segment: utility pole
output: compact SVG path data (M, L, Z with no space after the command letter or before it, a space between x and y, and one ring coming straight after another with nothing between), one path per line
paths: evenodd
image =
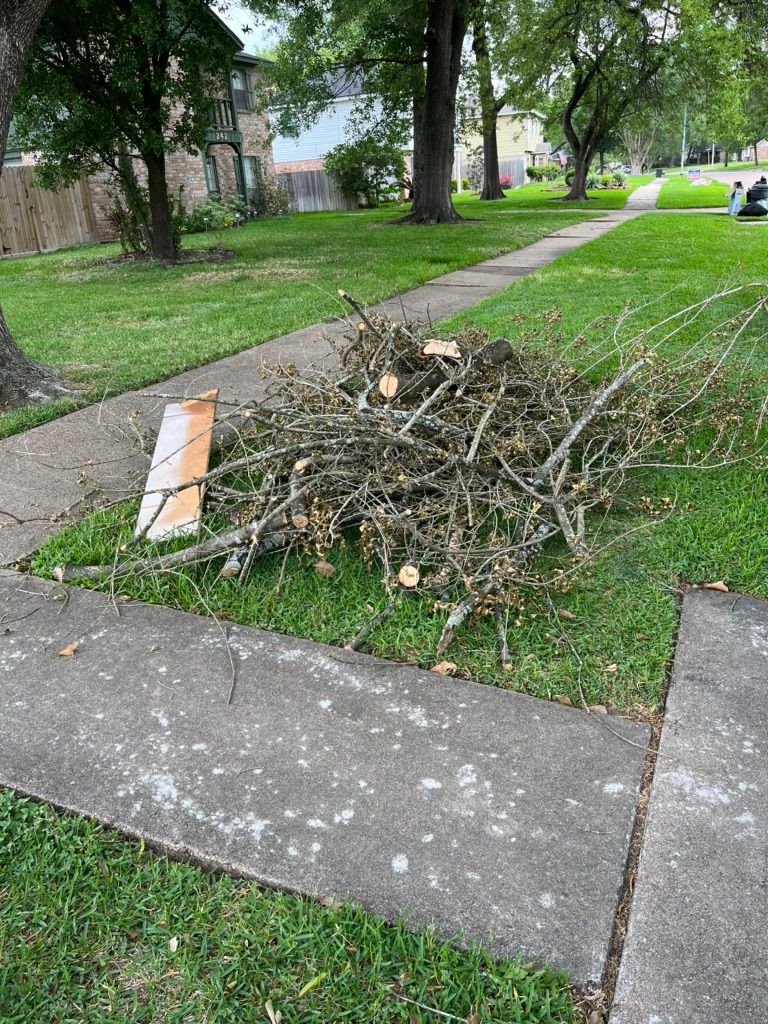
M684 108L684 116L683 131L681 153L680 172L681 176L684 172L684 168L686 148L687 122L687 104Z

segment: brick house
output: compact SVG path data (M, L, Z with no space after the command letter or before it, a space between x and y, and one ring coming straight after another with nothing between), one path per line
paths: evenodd
M768 140L762 139L755 145L743 147L739 154L737 154L739 160L745 162L751 162L757 159L760 163L768 161Z
M242 42L212 10L211 14L232 42L233 58L229 79L223 82L219 95L211 98L211 118L203 149L195 152L176 151L166 155L166 172L169 194L180 197L187 210L211 196L218 197L240 195L247 204L252 204L264 175L274 174L268 118L257 98L262 85L260 71L270 62L244 51ZM114 236L107 217L111 203L112 171L105 167L88 176L86 180L100 239L109 240ZM4 162L8 167L35 164L35 154L21 152L11 135ZM136 155L135 168L139 181L144 183L146 176L143 163Z
M268 61L239 49L234 53L231 74L218 96L211 98L211 120L202 151L191 152L175 151L166 155L166 175L170 195L179 196L187 210L210 197L240 196L248 205L253 205L263 176L275 173L269 136L268 116L257 99L260 82L260 71ZM111 202L109 197L111 172L105 169L89 176L87 180L100 235L105 239L112 237L107 215ZM143 166L137 156L137 178L144 180ZM227 29L236 44L241 45L240 40Z

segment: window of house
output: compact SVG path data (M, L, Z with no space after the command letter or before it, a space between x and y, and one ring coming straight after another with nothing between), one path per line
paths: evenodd
M210 155L206 155L204 164L206 183L209 195L220 195L220 190L219 179L215 156Z
M251 78L250 73L243 71L234 71L232 74L232 82L233 96L236 109L247 111L252 109L252 101Z
M242 178L240 161L237 155L233 155L232 159L233 163L233 168L237 191L240 196L245 196L244 185Z
M263 174L262 159L258 156L246 156L244 159L245 168L246 186L249 189L257 189L262 182Z
M261 205L260 200L262 192L263 178L263 167L261 158L257 156L244 156L246 198L249 205L252 209L259 210Z

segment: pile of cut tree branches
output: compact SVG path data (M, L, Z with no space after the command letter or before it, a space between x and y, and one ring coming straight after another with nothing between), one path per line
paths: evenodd
M220 559L221 576L246 580L254 562L269 551L311 551L321 559L336 544L357 543L364 559L383 576L392 603L350 642L356 648L407 592L426 596L445 621L436 655L443 655L457 628L475 614L497 616L502 660L509 660L501 610L525 586L543 583L537 557L546 545L560 544L566 556L558 573L570 573L601 549L597 531L604 510L616 501L629 471L648 466L714 467L757 456L755 410L746 374L735 375L725 366L751 316L730 325L713 356L714 329L673 358L664 349L683 323L695 322L697 306L688 308L653 331L635 335L601 348L578 369L541 348L494 340L472 329L442 339L427 337L407 324L368 312L343 293L359 320L338 352L337 363L300 371L291 365L269 367L266 397L227 411L225 418L236 427L236 439L219 465L193 483L204 486L217 526L179 551L119 560L110 573L162 572ZM76 569L79 576L104 570ZM760 297L751 314L763 311Z

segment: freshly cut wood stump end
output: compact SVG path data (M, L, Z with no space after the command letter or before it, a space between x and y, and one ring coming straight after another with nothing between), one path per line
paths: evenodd
M389 399L396 395L399 385L399 379L395 374L389 373L385 373L379 381L378 389L382 396Z
M414 587L419 583L420 575L418 568L412 565L407 564L402 566L398 573L398 580L402 586L409 589Z
M421 348L419 354L423 357L437 356L457 360L462 360L462 354L457 343L438 339L428 339Z

